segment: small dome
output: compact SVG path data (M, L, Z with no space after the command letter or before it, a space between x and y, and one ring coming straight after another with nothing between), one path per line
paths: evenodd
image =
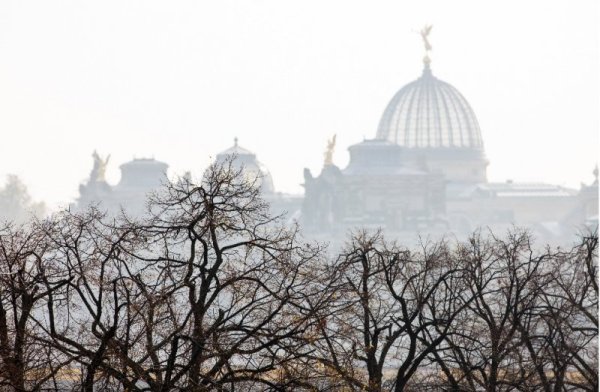
M253 181L256 179L260 186L263 193L270 194L275 192L272 178L270 173L266 167L256 159L256 155L250 151L239 146L237 138L234 139L234 144L235 145L216 155L216 161L221 164L232 157L235 157L233 163L237 166L242 168L249 180Z
M378 127L377 138L391 141L401 146L412 148L456 148L483 149L483 144L480 129L475 114L466 100L458 90L449 84L434 77L427 64L421 77L405 86L396 93L385 110Z

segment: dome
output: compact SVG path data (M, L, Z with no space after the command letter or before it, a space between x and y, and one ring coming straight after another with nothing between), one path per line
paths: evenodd
M250 181L257 181L264 194L271 194L275 192L272 178L270 173L266 167L262 163L258 161L254 153L246 149L239 146L237 138L234 138L234 145L221 153L217 154L216 161L219 163L223 163L232 158L235 166L242 169L244 173Z
M480 129L475 114L466 100L458 90L449 84L434 77L427 63L422 75L419 79L408 84L398 91L392 99L385 110L378 127L377 138L391 141L401 146L412 148L461 148L483 150L483 144Z

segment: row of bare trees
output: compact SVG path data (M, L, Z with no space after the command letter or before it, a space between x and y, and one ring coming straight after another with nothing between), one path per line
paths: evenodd
M585 235L573 249L535 249L527 232L515 231L502 238L474 235L469 241L455 244L444 241L425 243L418 249L409 249L385 240L381 233L356 232L335 258L321 247L303 240L294 228L285 228L269 212L256 187L229 164L211 166L198 186L185 180L171 185L150 200L146 219L108 218L93 209L85 213L62 212L51 218L17 227L8 225L0 231L0 389L20 391L56 390L111 391L251 391L258 390L377 391L445 390L452 391L537 391L598 390L597 338L598 334L597 234Z

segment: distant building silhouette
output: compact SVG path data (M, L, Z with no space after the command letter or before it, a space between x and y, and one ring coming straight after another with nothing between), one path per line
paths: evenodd
M80 196L75 207L79 209L83 209L90 205L96 205L110 213L118 213L123 209L133 215L140 215L144 213L148 194L159 189L167 182L167 173L168 165L152 158L139 158L120 165L121 178L118 184L114 186L109 185L103 177L99 178L95 176L95 165L87 182L79 187Z
M287 219L299 221L305 233L311 236L335 241L344 238L349 229L360 227L381 228L396 238L414 237L415 232L438 234L451 233L462 236L482 227L503 231L514 225L529 227L539 237L550 242L567 240L585 225L598 226L598 169L594 171L595 181L589 185L582 184L580 191L559 186L539 183L488 182L486 172L488 161L485 155L483 140L476 116L468 102L456 88L434 76L427 56L421 77L401 88L390 101L384 112L374 139L365 140L349 147L350 159L348 167L340 168L331 160L336 138L329 141L322 170L316 177L308 169L304 170L304 196L277 193L272 178L267 168L258 161L254 153L239 146L236 138L232 147L218 154L216 160L221 163L232 156L250 179L256 178L266 200L270 202L273 213L287 213ZM95 154L95 163L89 181L80 187L79 207L99 201L110 211L117 211L121 206L131 213L142 213L146 193L157 188L166 178L167 164L151 159L137 159L121 165L122 179L116 186L109 186L103 178L104 166L108 160L103 161Z
M550 241L570 240L571 236L585 225L595 226L598 220L598 171L594 172L596 179L592 185L583 185L579 191L555 185L539 183L488 183L486 172L488 161L485 155L483 139L475 114L463 95L451 85L434 77L427 60L421 77L401 88L394 96L385 109L375 137L349 147L350 163L343 170L332 164L325 164L319 176L313 177L309 170L305 169L305 197L303 202L301 223L307 232L322 238L341 236L354 227L380 227L396 238L413 237L416 232L440 234L451 233L461 236L480 228L504 231L514 225L527 226L538 236Z

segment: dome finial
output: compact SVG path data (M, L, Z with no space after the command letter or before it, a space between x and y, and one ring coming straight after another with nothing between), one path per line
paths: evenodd
M425 49L425 55L423 59L423 62L426 69L429 69L431 61L430 56L429 58L429 53L432 49L432 47L428 39L428 37L431 31L433 26L431 25L425 25L422 30L421 28L420 34L422 38Z

